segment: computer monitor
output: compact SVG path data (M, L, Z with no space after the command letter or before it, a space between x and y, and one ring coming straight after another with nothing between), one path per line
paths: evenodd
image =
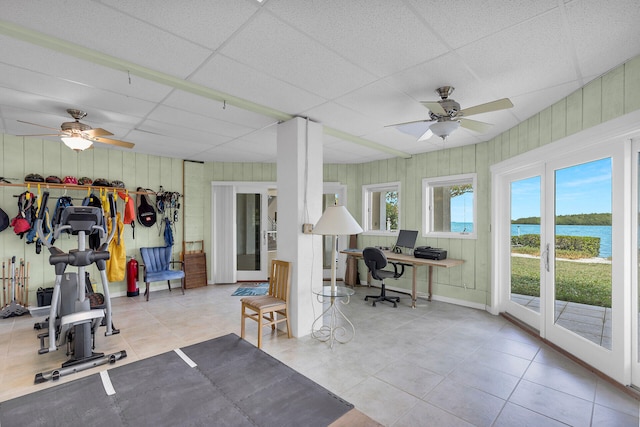
M413 249L417 238L418 230L400 230L398 236L397 241L394 247Z

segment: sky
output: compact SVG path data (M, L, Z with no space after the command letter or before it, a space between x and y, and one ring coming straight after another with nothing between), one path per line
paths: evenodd
M465 193L465 194L455 197L451 199L451 222L473 222L473 193Z
M611 192L612 188L611 167L611 158L606 158L599 160L574 166L555 171L556 215L566 215L586 213L611 213ZM511 187L512 207L511 218L515 219L527 217L540 217L540 177L534 177L528 179L512 182Z

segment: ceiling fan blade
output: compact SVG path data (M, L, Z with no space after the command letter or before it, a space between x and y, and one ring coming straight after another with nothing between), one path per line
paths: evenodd
M428 119L421 119L423 120L418 120L406 122L391 124L392 125L387 125L384 127L396 127L413 124L418 123L429 123L433 122L432 120Z
M433 113L437 115L444 115L448 114L446 112L441 105L441 104L436 101L422 101L421 104L427 108Z
M42 125L34 123L21 120L16 120L19 122L32 125L41 127L54 130L58 132L60 132L60 128L54 128L47 126Z
M458 113L458 116L469 116L477 114L489 112L496 111L504 109L512 108L513 106L512 102L507 98L501 99L467 108L462 110Z
M424 141L429 139L434 135L431 129L427 129L427 130L423 135L418 138L418 142Z
M112 133L103 129L99 128L93 128L95 129L90 129L82 132L91 138L93 137L104 136L113 135Z
M49 136L65 136L65 134L63 133L58 133L56 134L27 134L15 135L17 136L30 137Z
M88 139L90 139L90 140L101 143L113 145L125 148L132 148L136 145L135 144L128 142L108 138L100 137L93 137Z
M429 127L436 121L419 121L417 122L410 122L402 124L396 126L396 130L397 129L402 132L416 137L417 138L422 137L425 133L429 131Z
M460 124L464 128L480 133L484 133L490 130L493 125L487 123L469 119L459 118Z

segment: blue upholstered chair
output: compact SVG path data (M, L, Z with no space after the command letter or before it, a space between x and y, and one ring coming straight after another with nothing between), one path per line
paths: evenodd
M182 291L184 295L184 263L180 261L171 261L172 251L171 245L164 247L144 247L139 249L142 257L143 263L142 268L144 272L143 276L146 287L145 293L147 302L149 300L150 282L167 281L170 292L171 290L170 281L180 279ZM174 264L180 264L180 270L172 270L171 267Z

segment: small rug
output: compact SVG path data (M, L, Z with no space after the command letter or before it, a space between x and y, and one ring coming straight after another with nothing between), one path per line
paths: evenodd
M269 284L265 282L260 283L243 283L231 296L255 296L266 295L268 291Z

